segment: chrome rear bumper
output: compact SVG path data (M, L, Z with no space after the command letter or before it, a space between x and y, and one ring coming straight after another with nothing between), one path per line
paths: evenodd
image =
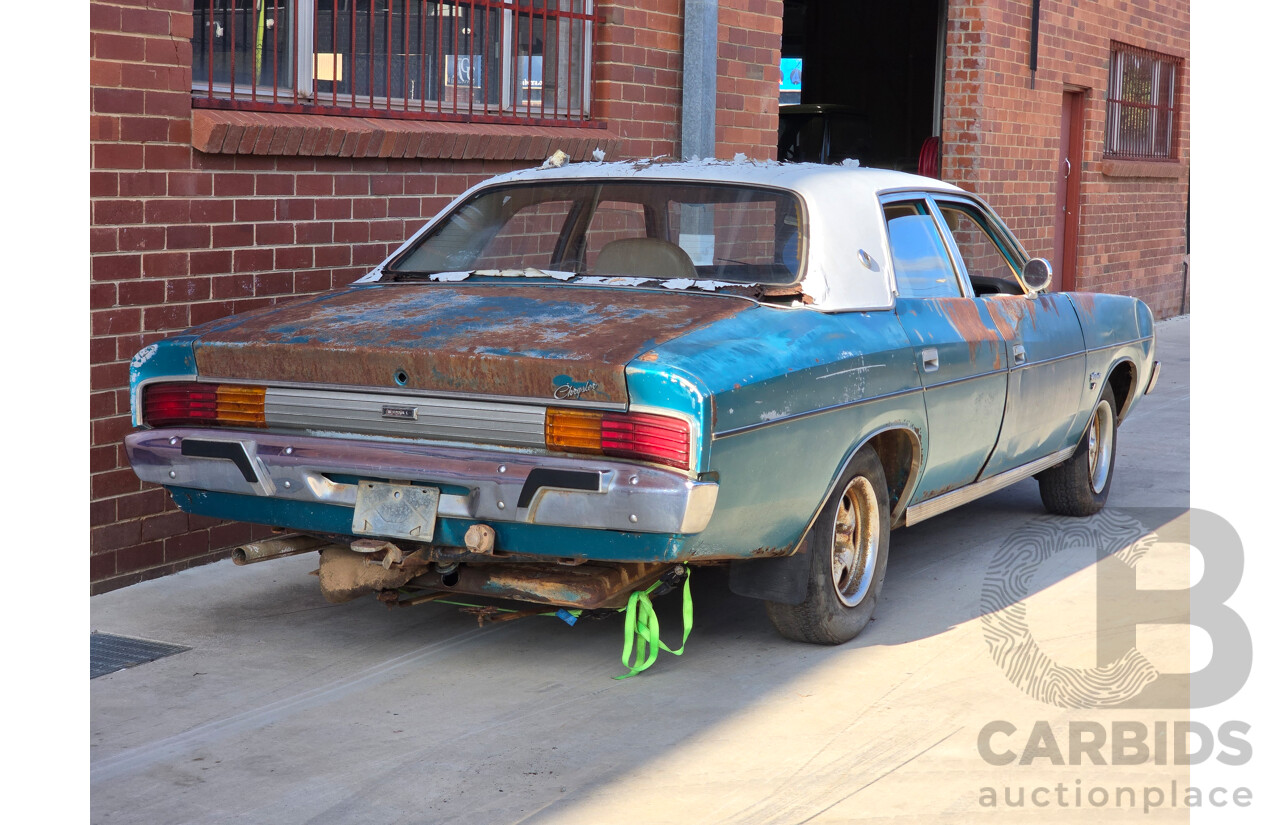
M334 480L333 476L349 476L465 488L466 493L442 492L437 510L439 517L653 533L688 534L701 532L710 520L718 495L717 483L696 481L677 471L590 456L574 457L543 456L460 447L210 429L173 428L135 432L124 439L129 459L139 479L157 484L294 501L356 507L357 484Z

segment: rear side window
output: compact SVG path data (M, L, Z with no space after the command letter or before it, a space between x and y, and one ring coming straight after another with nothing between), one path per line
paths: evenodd
M962 297L963 293L958 277L938 228L923 202L910 201L886 204L884 210L898 295L905 298Z

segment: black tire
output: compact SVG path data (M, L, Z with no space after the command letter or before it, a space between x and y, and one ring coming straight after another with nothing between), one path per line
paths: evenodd
M1098 513L1104 506L1108 496L1115 465L1118 427L1118 409L1112 389L1108 385L1103 391L1078 446L1070 459L1038 475L1041 498L1046 509L1053 514L1082 517Z
M841 477L805 540L809 563L807 596L797 605L766 601L766 612L780 634L789 639L816 644L839 645L855 637L870 621L881 591L887 563L890 526L887 485L883 469L874 451L867 449L856 455Z

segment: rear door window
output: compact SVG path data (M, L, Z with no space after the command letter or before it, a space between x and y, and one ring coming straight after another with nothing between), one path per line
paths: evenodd
M894 201L883 206L898 296L906 298L964 297L964 292L940 231L924 200Z

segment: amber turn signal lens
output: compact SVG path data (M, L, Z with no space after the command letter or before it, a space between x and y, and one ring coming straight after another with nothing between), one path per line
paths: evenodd
M546 411L545 428L545 439L548 449L598 454L602 452L601 443L601 425L603 414L597 412L552 408Z
M234 426L265 426L265 387L257 386L227 385L219 385L217 389L217 418L219 423Z

